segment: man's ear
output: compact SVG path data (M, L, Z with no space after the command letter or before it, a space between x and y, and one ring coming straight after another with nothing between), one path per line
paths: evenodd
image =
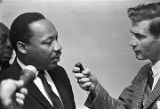
M22 53L23 54L27 54L26 45L24 42L18 41L17 43L17 47L18 51Z

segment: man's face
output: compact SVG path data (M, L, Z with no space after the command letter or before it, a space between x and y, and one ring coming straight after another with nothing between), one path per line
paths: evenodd
M45 19L44 19L42 20L41 20L34 22L29 25L29 27L33 34L30 40L30 44L27 45L27 51L28 63L34 65L39 69L51 69L55 67L60 60L61 52L62 47L61 46L58 41L58 33L55 28L53 24L49 21Z
M148 59L152 61L156 61L160 59L160 38L158 37L157 39L150 33L149 28L151 21L152 20L143 20L145 21L141 21L135 24L136 23L133 23L131 28L132 38L130 42L130 46L132 47L134 52L135 52L136 58L140 60L144 60Z
M9 62L10 58L11 60L13 50L11 46L11 44L9 40L9 30L6 28L2 26L0 26L0 62L1 64Z

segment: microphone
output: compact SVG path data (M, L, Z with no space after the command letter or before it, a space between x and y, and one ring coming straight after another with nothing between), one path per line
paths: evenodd
M84 69L84 68L81 62L79 62L75 64L75 67L79 67L80 71L81 74L82 72ZM88 86L87 88L86 86L86 90L89 91L90 86ZM79 81L79 80L78 79L78 81Z
M81 62L79 62L75 64L75 66L80 68L80 73L83 73L81 72L85 69L84 68Z
M31 65L26 66L23 70L21 70L22 75L20 76L20 80L24 81L24 87L26 85L35 79L37 74L38 74L38 73L37 69L33 66Z

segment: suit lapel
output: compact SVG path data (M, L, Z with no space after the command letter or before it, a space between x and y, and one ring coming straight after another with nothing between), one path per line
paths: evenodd
M60 96L63 103L63 107L64 105L65 109L68 109L66 105L66 101L67 99L65 97L66 93L67 94L62 83L55 81L55 85L58 91Z
M147 76L146 75L142 75L143 79L142 77L139 83L138 81L135 87L135 89L136 95L135 93L136 96L135 101L139 102L138 103L137 108L143 106L141 105L145 103L143 102L144 96L144 92L146 87L147 81ZM145 73L146 73L146 72L145 71Z
M29 94L35 98L39 103L43 105L48 109L53 109L53 108L49 102L48 101L43 95L34 83L33 82L27 86Z
M46 107L48 108L46 109L53 109L53 108L49 102L48 101L43 95L37 87L32 81L31 83L27 85L28 92L28 96L29 95L33 96L36 100ZM18 74L17 78L18 77L20 76L20 72L22 69L17 62L15 58L15 60L12 68L14 68L13 71L15 72L12 72Z
M134 92L133 90L134 97L132 99L133 101L131 105L135 108L138 109L142 108L142 105L146 104L145 103L143 99L144 99L144 94L147 83L148 77L148 72L147 74L148 70L149 72L150 66L151 65L147 64L142 68L141 68L138 74L135 79L134 79L132 83L133 84L133 88Z
M144 100L145 102L144 98L145 90L147 85L147 81L148 79L146 75L144 78L144 80L141 84L139 88L141 89L142 86L142 90L140 90L140 94L139 98L142 102L143 106L145 104ZM140 104L141 106L141 102L139 102Z
M72 109L71 104L71 103L70 99L71 101L70 97L69 93L70 93L66 87L67 87L65 82L66 82L64 78L66 78L66 76L62 73L65 73L58 70L51 70L53 71L48 71L57 89L63 103L64 108L67 109Z
M150 106L156 99L159 95L160 97L160 90L159 92L160 88L160 79L159 79L156 85L151 94L146 102L145 106L146 108Z

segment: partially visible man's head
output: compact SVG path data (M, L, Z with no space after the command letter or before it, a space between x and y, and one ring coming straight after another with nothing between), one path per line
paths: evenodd
M0 63L1 65L5 63L8 63L12 56L12 52L13 50L11 44L9 40L9 30L7 26L2 23L0 23Z
M42 14L38 13L25 13L23 14L22 14L15 19L12 24L10 30L10 38L12 45L16 52L17 50L17 42L19 41L27 43L31 42L30 41L31 36L32 38L32 32L29 27L29 23L30 25L31 23L42 19L46 19L45 18Z
M32 65L36 66L39 69L51 69L57 66L57 62L59 62L62 48L58 41L58 33L55 28L53 24L41 14L40 13L32 12L30 13L26 13L22 14L16 18L13 22L11 26L10 33L10 39L14 49L15 49L16 53L18 57L24 64L29 65L29 64Z
M128 16L131 20L132 21L132 25L136 25L138 22L146 20L152 20L152 22L150 24L149 30L151 34L153 34L156 38L160 33L160 2L158 3L153 3L144 5L146 4L142 4L135 7L129 8L128 11Z
M131 30L130 30L132 34L132 38L130 44L134 51L136 55L136 58L142 60L148 59L154 62L158 61L160 58L160 3L150 3L152 4L143 5L139 5L135 7L129 8L128 11L128 16L131 20L132 21L132 25Z

